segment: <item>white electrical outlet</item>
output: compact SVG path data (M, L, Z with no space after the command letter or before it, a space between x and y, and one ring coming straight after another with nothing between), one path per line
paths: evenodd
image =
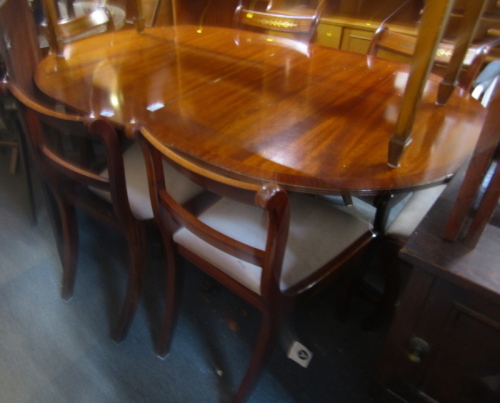
M288 352L288 357L299 364L305 368L308 366L312 358L313 354L312 352L300 343L296 341L294 341Z

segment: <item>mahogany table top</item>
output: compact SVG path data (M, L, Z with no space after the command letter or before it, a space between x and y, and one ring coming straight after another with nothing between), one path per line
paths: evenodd
M36 84L47 95L82 113L105 117L120 127L133 122L144 123L161 142L200 160L210 168L232 176L258 182L276 182L290 189L314 193L378 194L388 190L396 192L440 182L455 173L473 149L484 119L484 111L480 103L458 88L444 107L435 104L439 77L431 75L417 113L412 138L399 168L394 169L387 166L388 143L395 124L409 69L407 65L350 52L314 45L307 49L298 47L292 48L267 40L263 35L246 33L238 39L238 32L228 28L178 26L149 28L141 35L132 30L119 31L90 38L67 45L63 57L48 55L38 66L35 75Z

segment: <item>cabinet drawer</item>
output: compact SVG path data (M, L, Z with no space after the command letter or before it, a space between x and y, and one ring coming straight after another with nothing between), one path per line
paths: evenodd
M346 50L352 51L360 53L366 53L368 49L371 40L374 34L374 30L362 30L358 29L346 28L344 30L342 38L341 49Z
M336 25L320 22L317 28L316 43L321 45L326 46L337 49L340 48L342 33L342 27Z

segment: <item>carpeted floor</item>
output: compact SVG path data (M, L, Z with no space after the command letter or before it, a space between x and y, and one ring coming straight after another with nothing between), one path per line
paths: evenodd
M128 337L119 345L113 344L109 334L123 296L126 260L126 244L118 235L81 215L81 243L78 274L74 297L66 304L59 296L61 269L51 228L37 187L38 224L32 227L28 218L28 205L21 173L11 176L8 172L9 154L0 149L0 402L11 403L83 403L228 402L245 371L261 317L256 310L216 284L195 268L186 264L185 290L181 314L170 355L163 361L154 354L154 345L162 316L162 261L157 255L153 257L144 297ZM344 403L376 402L369 393L376 360L386 334L386 328L373 332L363 332L359 325L373 306L359 297L355 299L350 318L343 324L334 316L335 285L329 290L304 304L295 314L296 334L284 335L263 375L249 399L249 403L285 402ZM307 370L286 357L291 339L299 340L315 354Z

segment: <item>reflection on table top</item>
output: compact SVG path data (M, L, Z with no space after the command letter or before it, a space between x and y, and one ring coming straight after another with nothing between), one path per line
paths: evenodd
M482 125L485 112L478 102L457 89L445 106L435 105L438 77L431 75L417 114L411 143L398 169L387 167L387 147L397 116L408 73L408 66L359 54L318 46L290 48L268 40L263 36L222 28L204 28L201 32L194 26L147 28L142 36L132 30L115 32L80 41L67 46L64 57L48 56L39 65L35 75L36 84L47 95L83 113L106 117L119 126L132 122L143 122L162 142L201 160L213 169L248 180L277 182L290 189L316 193L332 193L347 191L357 194L377 193L384 190L405 190L442 180L455 172L472 150Z

